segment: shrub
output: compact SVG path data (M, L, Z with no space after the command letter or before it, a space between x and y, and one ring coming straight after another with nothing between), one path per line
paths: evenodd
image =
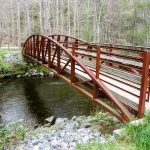
M3 74L8 74L12 72L12 69L10 64L6 62L5 62L2 60L0 60L0 73Z
M48 70L47 68L42 66L43 65L38 65L36 69L37 69L37 73L38 72L48 73L49 72L49 68Z
M14 125L15 124L10 125L6 125L6 126L0 129L0 149L7 149L13 145L17 144L18 141L23 140L27 131L27 127L26 129L20 122L18 122Z

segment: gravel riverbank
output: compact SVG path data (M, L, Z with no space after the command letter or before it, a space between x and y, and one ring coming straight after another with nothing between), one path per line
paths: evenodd
M100 112L95 116L91 116L85 117L87 116L82 116L76 117L75 115L72 119L68 120L67 118L59 118L55 119L53 116L45 120L47 122L44 126L40 127L29 133L17 148L17 150L75 150L78 144L85 144L90 142L95 141L99 143L104 143L106 142L114 139L114 136L110 134L106 136L107 135L103 135L101 131L103 130L104 126L104 121L107 121L106 120L111 124L119 124L119 121L105 113Z

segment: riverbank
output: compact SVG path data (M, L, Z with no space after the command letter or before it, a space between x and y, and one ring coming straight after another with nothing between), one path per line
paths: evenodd
M150 136L149 133L150 118L150 114L146 114L146 115L142 122L134 124L128 124L124 125L124 130L117 136L113 134L106 135L102 133L100 127L105 118L108 124L108 120L116 124L118 121L107 114L99 112L94 115L88 116L81 116L77 117L75 116L71 119L63 118L59 118L51 117L46 119L46 124L33 130L26 129L22 125L16 126L14 123L12 129L16 129L12 131L7 128L0 128L0 135L5 135L5 139L0 136L0 149L23 150L149 150L150 146L149 141ZM98 126L93 128L92 126L95 126L95 122Z
M100 112L93 116L81 116L77 117L75 116L71 118L73 119L62 118L58 118L55 120L53 116L47 119L46 119L48 123L44 126L33 131L32 134L28 135L20 146L17 147L18 150L24 149L33 150L37 149L48 150L72 150L76 149L77 145L81 144L85 144L90 142L92 141L96 141L99 143L104 143L109 140L113 140L114 137L111 135L104 136L101 132L103 129L103 124L107 124L108 122L111 124L115 124L119 123L108 115L108 114Z
M72 150L76 149L78 145L86 144L94 141L102 144L103 143L114 140L114 136L110 134L112 134L113 129L120 128L122 125L118 120L111 116L107 113L98 112L94 114L89 116L75 116L70 119L64 118L56 118L53 116L50 117L45 120L45 124L42 126L40 126L35 129L28 129L22 126L19 127L21 133L18 132L18 127L16 128L17 134L18 135L22 134L17 139L15 135L15 140L11 135L9 139L3 140L3 146L1 142L1 147L5 149L27 150L39 150L37 149L46 150ZM14 144L12 144L12 141L14 141ZM13 123L13 127L15 126Z
M25 57L22 54L20 50L6 50L8 49L2 50L1 48L0 53L0 80L2 81L3 79L12 78L18 78L34 76L54 76L54 72L53 74L51 71L44 67L30 60L30 61Z

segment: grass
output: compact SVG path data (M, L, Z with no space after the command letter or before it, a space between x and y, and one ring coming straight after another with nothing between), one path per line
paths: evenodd
M0 74L8 74L12 72L12 69L10 64L4 61L3 57L4 59L4 57L7 53L8 52L4 50L0 50Z
M37 72L41 72L46 73L50 72L48 68L44 67L41 65L37 65L36 70L37 68Z
M126 138L127 142L135 143L136 146L138 150L150 150L150 113L147 113L145 116L143 123L136 125L134 125L130 124L126 126L126 131L128 136L129 135L127 139Z
M1 51L0 49L0 59L4 57L7 53L6 51Z
M27 64L15 64L12 68L14 74L26 74L24 73L28 72L29 68Z
M150 150L150 113L147 113L145 116L144 121L141 123L137 125L129 124L125 125L125 129L124 133L121 133L123 134L115 139L116 140L105 142L107 143L102 144L95 141L93 141L89 143L81 145L82 144L78 144L76 148L78 150Z
M107 112L103 112L99 107L96 107L94 111L92 111L90 116L88 117L92 118L92 120L97 122L99 126L102 126L101 133L107 136L107 135L112 133L113 130L123 127L123 123L122 123L118 120L108 113Z
M77 145L76 149L79 150L136 150L136 147L134 145L130 144L131 145L124 143L110 142L102 144L95 142L90 142L92 143L81 145Z
M17 123L9 125L7 125L4 127L0 129L0 149L9 149L12 145L16 145L20 140L23 140L26 134L27 130L28 129L24 127L21 122L17 122Z

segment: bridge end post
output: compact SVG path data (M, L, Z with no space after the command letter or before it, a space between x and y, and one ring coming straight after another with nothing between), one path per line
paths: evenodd
M138 110L138 115L137 113L138 118L139 118L143 117L145 109L145 105L147 94L148 81L149 77L149 73L150 59L150 53L149 51L145 51L143 57L143 65L142 72L141 85L140 96Z

